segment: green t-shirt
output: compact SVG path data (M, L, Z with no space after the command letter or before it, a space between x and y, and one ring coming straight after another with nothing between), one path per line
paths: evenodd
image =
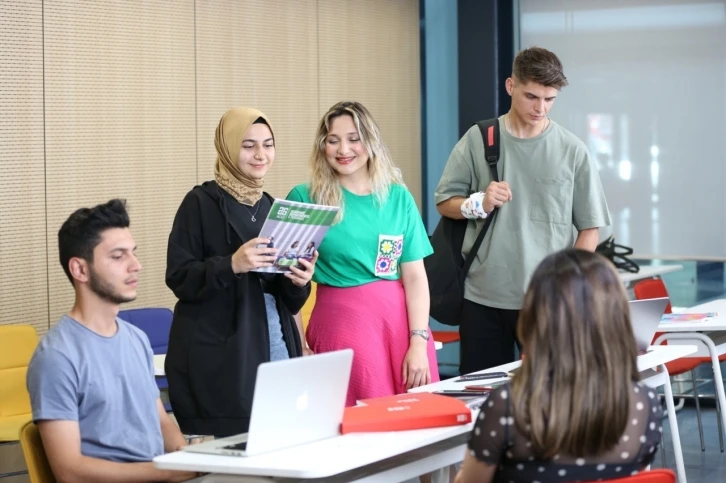
M465 286L465 298L479 304L502 309L520 309L526 287L537 265L549 254L573 246L578 231L590 228L610 226L611 220L598 171L583 142L574 135L553 121L543 133L533 138L522 139L512 136L505 128L504 119L500 117L501 146L498 170L500 180L508 182L513 198L500 209L484 240L468 274ZM435 193L435 204L456 196L467 197L476 191L485 191L492 179L484 154L483 140L478 127L474 126L460 140L451 153ZM464 257L469 252L484 221L469 222L462 249Z
M410 192L403 185L392 185L385 203L382 207L377 206L374 195L358 196L343 188L343 199L344 213L343 220L330 228L318 249L319 255L313 279L317 283L338 287L352 287L382 279L395 280L400 278L399 264L420 260L433 252L418 209ZM287 196L289 200L312 203L308 185L302 184L295 187Z

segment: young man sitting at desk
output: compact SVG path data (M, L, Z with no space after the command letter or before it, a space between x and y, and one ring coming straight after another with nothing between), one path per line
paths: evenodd
M135 254L136 245L129 229L129 218L123 201L116 199L92 208L82 208L73 213L62 226L58 235L61 264L75 290L75 305L41 340L29 365L27 383L32 405L33 419L37 424L50 466L58 482L179 482L194 478L195 473L160 470L152 466L151 459L165 451L175 451L186 444L181 432L164 410L154 378L153 357L148 338L143 332L117 317L120 304L136 299L140 264Z

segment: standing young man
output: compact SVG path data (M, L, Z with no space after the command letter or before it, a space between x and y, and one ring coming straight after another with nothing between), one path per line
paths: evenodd
M116 199L92 208L82 208L73 213L62 226L58 235L61 264L75 291L75 305L41 340L29 365L27 379L34 420L38 426L47 457L57 482L177 482L194 478L194 473L160 470L152 467L151 458L186 445L178 426L165 413L154 378L153 355L148 338L143 332L117 317L119 304L135 300L141 266L135 254L136 245L129 229L129 218L123 201Z
M572 246L594 252L599 238L599 228L610 225L610 218L598 171L583 142L547 116L561 88L568 84L560 61L555 54L545 49L536 47L521 51L514 60L512 76L506 80L506 89L512 99L510 111L499 118L500 136L499 183L492 180L484 154L484 145L479 129L475 126L468 130L453 149L435 193L439 214L454 219L470 219L462 250L467 255L485 218L495 209L499 211L482 244L466 279L465 296L460 323L461 345L460 372L464 374L513 361L516 338L516 322L528 281L537 264L550 253Z

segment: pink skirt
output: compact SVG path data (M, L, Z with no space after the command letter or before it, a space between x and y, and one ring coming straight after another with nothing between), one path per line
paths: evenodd
M347 406L355 405L357 400L406 393L402 370L404 359L409 347L409 329L404 289L399 281L381 280L360 286L345 288L339 288L323 285L317 285L316 300L306 332L306 338L311 349L316 353L321 353L350 348L354 350L353 364L347 398ZM433 338L429 338L427 352L432 382L440 381Z

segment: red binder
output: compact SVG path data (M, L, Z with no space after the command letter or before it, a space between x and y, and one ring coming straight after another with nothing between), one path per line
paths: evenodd
M447 426L462 425L471 422L471 411L464 402L452 397L429 393L410 393L400 395L363 400L359 402L359 406L345 408L341 429L342 434L354 432L381 432L420 429Z

